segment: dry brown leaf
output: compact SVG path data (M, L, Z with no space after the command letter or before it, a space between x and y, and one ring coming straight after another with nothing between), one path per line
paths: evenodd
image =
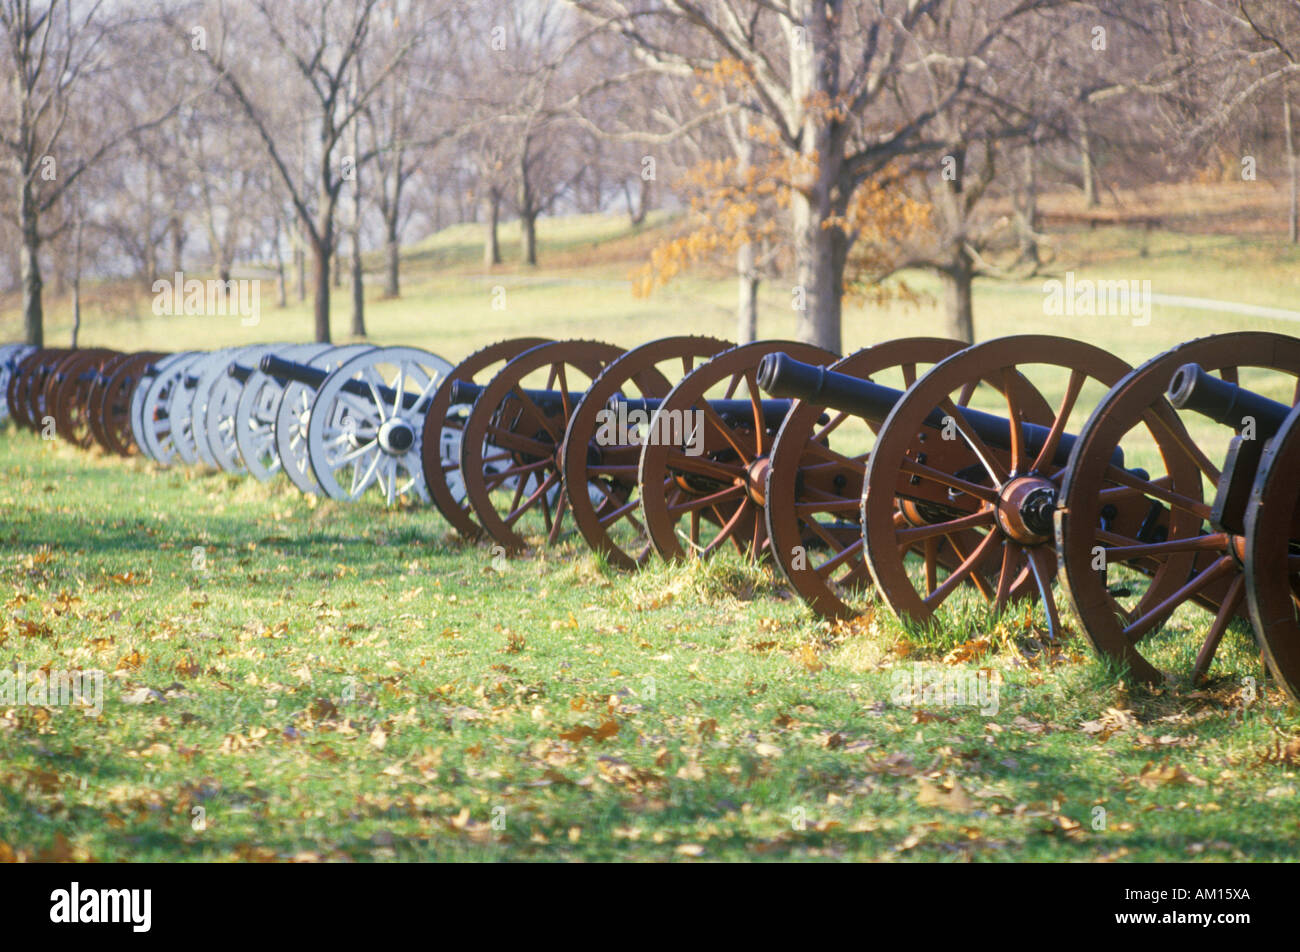
M951 782L951 786L947 788L939 787L922 777L917 777L918 786L917 803L922 806L937 807L951 812L970 813L976 809L976 804L963 789L955 778Z

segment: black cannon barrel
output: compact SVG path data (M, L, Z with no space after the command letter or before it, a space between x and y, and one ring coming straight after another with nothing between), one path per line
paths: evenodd
M711 409L724 418L733 418L743 420L753 420L753 403L748 399L712 399L707 401ZM651 417L663 403L663 398L629 398L616 393L606 402L606 408L617 413L620 407L625 407L627 412L640 411ZM760 401L765 425L772 429L783 421L794 401L787 399L765 399Z
M318 390L330 373L326 370L303 363L286 360L273 354L266 354L260 360L258 365L260 370L269 376L301 383Z
M857 415L877 424L884 421L905 392L822 367L797 361L782 352L763 356L758 369L757 380L760 387L773 396L800 399ZM1005 450L1010 448L1010 424L1007 418L963 406L962 415L979 438L994 448ZM1021 427L1027 454L1035 458L1045 443L1050 428L1024 421ZM1072 434L1062 434L1052 461L1055 466L1065 466L1076 439ZM944 429L947 415L936 407L923 422L929 428ZM1112 463L1123 467L1122 450L1117 447Z
M453 382L450 392L450 404L454 406L474 403L486 387L468 381L458 380ZM564 403L561 391L542 389L522 389L523 393L544 411L549 412L563 409ZM584 392L574 392L568 393L568 403L571 408L584 398Z
M253 373L253 368L237 363L233 363L227 367L227 375L242 383L246 383Z
M1291 410L1289 406L1266 398L1238 385L1211 375L1196 363L1188 363L1179 368L1172 376L1166 396L1174 407L1194 411L1241 433L1248 418L1255 420L1255 434L1257 439L1269 439L1277 433Z
M275 378L299 382L313 389L319 389L330 375L329 371L306 364L285 360L272 354L263 355L259 363L259 369L264 373ZM343 391L355 396L371 399L376 394L383 401L392 406L396 398L396 391L387 386L377 386L372 390L370 386L358 380L346 380L341 387ZM403 409L412 409L416 404L419 395L405 391L402 396Z

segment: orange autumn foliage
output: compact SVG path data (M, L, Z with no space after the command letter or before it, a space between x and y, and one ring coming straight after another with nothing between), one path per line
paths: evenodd
M648 262L632 274L634 294L643 297L701 263L732 260L745 245L754 245L760 259L775 263L788 262L792 252L790 210L793 193L815 177L817 157L782 151L776 129L760 119L745 129L751 158L747 164L734 157L705 160L690 168L674 186L688 201L679 232L653 247ZM824 228L841 228L849 238L850 250L845 276L846 295L856 299L880 301L895 297L915 298L904 283L886 285L881 282L899 267L905 238L929 227L929 206L913 198L893 169L887 169L855 190L843 214L822 222ZM702 73L692 95L703 107L724 98L729 91L746 89L750 82L750 68L737 60L724 60ZM809 101L804 108L824 111L827 121L844 120L842 103Z

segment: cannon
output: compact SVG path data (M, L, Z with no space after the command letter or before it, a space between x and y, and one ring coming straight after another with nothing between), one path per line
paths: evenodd
M291 475L291 453L305 451L313 481L321 493L335 500L356 500L372 486L380 491L389 505L406 498L429 499L423 476L421 440L425 413L435 391L452 368L450 363L429 352L409 347L367 348L351 353L329 352L308 363L298 364L267 354L258 365L264 373L289 379L277 415L276 436L284 471ZM338 364L332 371L317 365L322 362ZM296 474L305 477L305 467Z
M1081 420L1080 395L1113 387L1131 368L1116 356L1073 339L1027 335L999 339L966 348L938 361L905 391L772 357L760 374L772 395L797 396L861 418L877 429L863 479L860 510L863 553L877 592L894 613L908 624L926 624L957 593L975 591L998 613L1020 598L1033 597L1042 603L1047 634L1053 637L1062 629L1053 582L1056 564L1052 541L1053 518ZM1111 516L1119 524L1152 537L1159 527L1144 507L1121 504ZM1102 460L1124 472L1123 455L1109 451Z
M150 366L165 356L159 352L144 352L130 355L101 372L101 381L88 398L91 410L90 419L92 430L99 445L109 452L125 458L141 451L133 436L131 408L135 392L146 378Z
M797 342L773 340L745 344L723 351L682 378L660 402L648 426L652 437L642 446L639 461L640 514L653 550L670 562L692 557L708 558L728 545L749 559L765 558L769 547L763 512L766 504L765 481L773 439L785 415L768 414L757 381L758 367L765 356L784 351L796 360L831 363L837 356L822 348ZM714 407L718 400L748 403L748 409L730 404L716 405L734 408L726 415Z
M1235 556L1241 572L1228 591L1239 615L1243 601L1257 640L1271 671L1293 700L1300 701L1300 645L1296 595L1300 588L1300 487L1295 459L1300 447L1300 416L1292 406L1269 398L1234 381L1216 377L1194 362L1179 366L1169 384L1166 397L1176 409L1192 411L1234 431L1220 471L1208 522L1210 532L1227 536L1229 549ZM1201 652L1207 656L1193 674L1202 677L1217 643L1206 643Z
M277 416L289 381L262 373L255 365L235 362L227 370L227 375L240 384L238 398L234 408L234 438L240 461L249 473L260 482L268 482L284 470L276 435ZM331 345L314 343L293 345L275 350L277 355L296 361L310 361L333 349ZM305 451L300 465L307 465Z
M561 453L564 492L573 523L587 544L616 568L631 569L647 562L653 550L640 514L639 465L642 437L630 429L609 425L611 401L657 402L671 391L674 384L732 345L721 339L697 336L678 336L652 341L627 351L605 367L576 408L569 422Z
M472 354L453 368L433 394L426 412L422 437L422 470L430 497L437 509L463 538L476 540L482 533L482 528L476 520L466 495L465 476L461 469L461 452L464 428L470 409L464 402L452 400L452 392L459 383L482 384L492 379L510 360L539 345L551 342L543 338L527 337L499 341ZM490 472L476 474L475 479L487 478Z
M541 343L510 358L478 392L463 388L463 392L475 398L454 438L459 440L460 464L456 472L464 487L464 501L472 510L477 528L509 553L523 550L530 535L541 534L551 543L573 528L563 490L560 456L569 421L581 401L573 397L585 393L604 368L625 352L622 348L598 341L567 340ZM555 392L535 400L528 392L538 390ZM524 387L526 381L540 379L541 386Z
M764 493L769 502L764 511L772 559L790 586L816 614L828 618L848 618L868 608L872 582L863 551L860 512L863 484L876 430L862 417L837 409L828 414L817 398L796 400L779 428L772 446ZM827 370L856 380L891 386L901 393L915 383L921 372L968 346L964 342L935 338L904 338L864 348L828 366ZM930 544L932 560L953 569L960 560L952 546L942 538ZM770 362L768 376L794 362ZM923 543L917 553L923 558L928 554Z
M1241 332L1213 336L1182 344L1136 368L1108 392L1078 435L1054 520L1061 581L1094 649L1128 668L1137 679L1159 684L1170 670L1196 683L1206 679L1234 620L1247 616L1246 533L1251 494L1270 431L1279 433L1281 407L1268 393L1294 402L1300 370L1300 340L1273 333ZM1110 519L1113 506L1146 505L1161 513L1158 537L1144 539ZM1180 627L1167 624L1176 616L1194 618L1198 607L1214 616L1189 665L1182 661ZM1118 448L1140 459L1149 472L1138 475L1111 465L1110 456ZM1247 393L1236 385L1246 376L1252 381Z
M178 407L184 400L185 380L192 365L197 365L206 356L203 352L185 351L163 357L145 369L141 380L132 393L131 412L132 432L143 455L162 465L170 465L181 456L177 445L190 442L191 434L188 424L188 413L182 413Z

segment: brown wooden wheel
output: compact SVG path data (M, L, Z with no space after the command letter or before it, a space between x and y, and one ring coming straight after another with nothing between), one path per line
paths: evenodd
M130 413L133 392L146 374L146 369L165 354L158 352L145 352L129 355L114 364L113 369L105 368L103 375L108 379L91 395L91 428L98 443L107 451L125 457L139 452L132 431Z
M1161 668L1187 671L1194 682L1206 674L1233 617L1244 612L1246 588L1240 557L1244 546L1244 522L1223 532L1211 526L1214 493L1232 430L1189 411L1175 411L1164 395L1176 370L1188 362L1289 405L1295 402L1300 365L1300 340L1272 333L1243 332L1213 336L1180 345L1135 369L1098 405L1079 437L1063 486L1056 524L1061 580L1095 650L1129 668L1135 677L1152 683L1163 680ZM1188 602L1213 610L1214 618L1198 646L1173 631L1161 632L1175 611ZM1124 465L1117 465L1116 451L1123 452Z
M422 440L422 458L424 477L431 499L443 516L464 539L475 539L483 531L474 519L472 508L467 499L460 469L462 436L469 411L469 404L454 404L452 391L456 384L486 385L506 363L528 350L551 341L545 338L516 338L495 343L476 352L454 367L435 392L425 417Z
M640 453L649 426L634 426L647 411L630 411L625 403L621 411L607 406L612 398L662 398L668 394L676 380L693 372L698 364L733 346L728 342L713 338L685 336L659 339L629 351L606 367L580 402L569 423L562 452L564 490L574 522L592 549L603 554L611 565L626 570L646 563L653 549L647 532L639 519L638 476Z
M530 537L542 536L548 544L556 541L571 527L561 486L560 451L568 422L582 395L605 366L624 353L624 349L602 342L576 340L545 343L524 352L506 364L477 396L465 425L461 450L461 470L467 498L482 529L493 540L513 553L522 550Z
M90 387L85 397L85 405L91 442L103 449L108 449L103 433L104 429L101 415L103 393L113 374L120 368L132 360L137 355L130 353L122 353L113 356L104 362L92 379Z
M1060 623L1052 582L1056 569L1051 521L1071 441L1068 435L1082 425L1085 409L1131 369L1122 360L1096 347L1071 339L1035 335L1002 338L973 346L937 364L898 401L881 428L868 468L861 510L867 562L882 598L900 619L913 624L927 624L959 592L976 591L999 614L1016 598L1038 595L1044 605L1049 635L1058 634ZM956 568L943 574L933 544L942 537L963 557ZM924 548L923 563L916 567L907 553L920 543Z
M1293 409L1282 428L1265 448L1246 514L1246 543L1245 552L1246 600L1255 633L1274 676L1295 704L1300 704L1300 479L1300 405Z
M767 551L767 533L763 518L764 492L771 445L791 402L764 400L757 382L757 367L765 355L782 352L800 361L825 365L837 359L836 354L813 345L780 340L754 342L725 351L683 378L661 402L649 426L655 437L643 447L638 469L643 521L656 551L668 561L683 561L690 554L707 559L729 542L745 555L756 559Z
M40 399L37 403L34 419L41 421L46 417L53 418L56 432L61 439L70 440L74 439L74 427L85 429L84 424L73 415L76 399L71 400L64 408L68 415L61 419L58 414L60 392L66 387L71 388L70 393L75 394L80 386L88 386L92 375L105 358L114 352L99 348L71 351L57 363L52 373L48 375Z
M61 438L82 449L89 448L93 440L91 425L91 402L100 374L115 361L129 356L111 351L87 351L77 360L69 359L62 367L63 379L55 383L50 408L55 419L57 431Z
M36 402L56 364L71 352L66 349L48 348L35 351L22 361L9 382L8 402L16 423L23 428L35 431L40 429Z
M803 400L794 402L774 440L765 493L765 517L772 558L792 587L813 611L823 617L848 617L857 613L854 605L872 583L864 558L860 516L863 480L879 424L845 412L827 412L821 407ZM831 365L828 369L905 392L925 369L967 347L963 342L934 338L907 338L882 343L859 351ZM951 547L940 539L936 544L936 556L954 566Z

